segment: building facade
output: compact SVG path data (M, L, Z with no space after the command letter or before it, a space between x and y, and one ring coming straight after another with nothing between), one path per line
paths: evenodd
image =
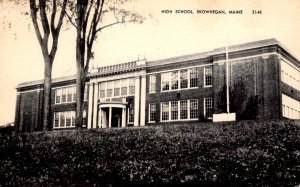
M194 54L154 61L141 60L92 69L88 76L85 90L84 109L84 127L88 129L166 124L193 123L211 121L214 114L226 112L226 96L225 92L226 82L226 63L228 63L228 73L230 94L230 111L236 113L237 120L250 119L279 119L283 118L300 119L300 63L276 38L237 45L228 46L228 60L226 54L225 48L218 48L208 52ZM23 83L17 86L17 98L15 124L18 131L30 131L41 130L42 118L42 104L43 80ZM48 129L58 129L75 128L75 100L76 96L75 81L75 76L57 78L52 80L52 126Z

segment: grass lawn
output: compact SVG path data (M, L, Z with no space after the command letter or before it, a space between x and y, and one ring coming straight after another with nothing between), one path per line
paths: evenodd
M18 134L0 134L0 185L68 185L72 184L83 185L100 185L112 184L112 186L153 185L160 186L178 184L187 185L238 186L252 185L257 186L294 186L300 183L300 121L270 121L264 122L244 121L236 123L203 123L195 125L170 125L133 128L123 128L88 130L54 131L43 133L38 132Z

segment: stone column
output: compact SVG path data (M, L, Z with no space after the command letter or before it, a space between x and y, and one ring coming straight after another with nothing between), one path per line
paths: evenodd
M98 107L98 91L99 91L98 87L99 83L97 81L94 85L94 93L93 108L93 123L92 128L96 128L97 124Z
M139 122L140 106L140 77L136 77L135 82L135 89L134 104L134 126L139 126Z
M111 128L112 112L112 107L109 107L109 120L108 118L109 121L108 128Z
M141 88L140 90L141 96L140 100L141 98L141 106L140 104L141 109L140 112L141 110L140 117L140 126L145 126L145 115L146 107L145 109L146 103L146 75L143 75L141 79Z
M89 89L88 104L88 117L87 128L90 129L91 129L92 125L92 118L93 102L93 83L90 83L89 85Z
M125 127L126 113L126 108L122 108L122 118L121 127Z
M98 109L98 125L100 129L102 126L102 121L101 123L102 119L102 110L99 106Z

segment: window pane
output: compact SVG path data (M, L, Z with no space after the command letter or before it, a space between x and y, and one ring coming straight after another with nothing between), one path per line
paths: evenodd
M190 87L198 87L198 72L196 68L192 68L194 69L190 69Z
M107 89L107 97L112 97L112 89Z
M127 95L128 80L129 79L122 79L121 82L121 95Z
M181 70L180 73L180 87L181 89L189 87L188 86L188 75L187 77L188 73L188 70Z
M54 113L54 118L55 116L54 123L54 127L59 127L59 113Z
M65 112L66 114L66 127L70 127L71 125L71 112Z
M128 123L133 123L134 121L134 108L129 108L128 111Z
M173 101L172 103L171 101L171 120L177 120L178 118L178 102L177 101Z
M72 111L71 113L71 117L72 123L71 121L71 126L75 127L75 111Z
M188 119L188 111L187 113L188 110L187 105L187 101L180 101L180 119Z
M122 95L127 95L127 87L122 87L121 90L121 95L124 96Z
M174 90L178 89L178 71L174 71L176 72L171 72L171 89Z
M197 119L198 117L198 101L197 99L195 100L190 100L190 119Z
M168 102L164 102L163 104L162 102L162 121L170 120L169 119L169 103Z
M204 69L205 73L205 80L203 81L205 81L204 85L207 86L211 86L212 84L212 68L210 65L209 67L205 67Z
M115 80L114 83L114 96L119 96L120 94L120 85L121 81L119 80Z
M108 81L107 84L107 88L106 92L107 90L106 97L112 97L113 83L113 81Z
M65 127L65 114L66 113L62 112L60 114L60 127Z
M67 102L71 102L72 100L73 91L74 87L68 87L67 101Z
M161 76L161 80L162 84L161 87L162 91L164 91L169 90L170 78L170 73L168 72L166 73L162 73Z
M130 78L129 81L129 94L131 95L135 94L135 78Z
M154 75L150 75L150 93L152 93L156 92L156 76Z
M114 91L114 96L120 96L120 88L115 88Z
M62 103L67 101L67 94L68 88L62 88L62 94L61 101Z
M212 98L206 98L204 99L205 103L204 102L205 106L205 117L207 118L211 118L212 116Z
M150 103L149 106L149 111L150 109L149 114L149 121L155 121L156 106L155 103Z
M55 91L55 103L60 103L61 102L62 90L61 88L57 89Z

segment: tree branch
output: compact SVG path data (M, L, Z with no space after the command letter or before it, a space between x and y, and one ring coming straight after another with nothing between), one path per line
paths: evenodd
M65 14L72 25L76 28L77 27L75 23L73 22L72 18L68 13L67 11Z
M50 32L48 19L46 13L46 4L45 0L39 0L40 13L42 25L44 32L44 36L43 40L48 40L48 39Z
M31 16L33 24L37 38L40 45L41 47L42 45L42 38L41 34L37 21L37 11L38 11L36 7L36 3L35 0L30 0L30 8Z
M54 22L55 21L51 22L51 29L53 26L52 35L53 41L52 48L50 54L50 58L53 59L54 59L55 54L56 54L58 42L58 39L63 22L63 19L65 15L66 11L67 0L64 0L63 3L63 5L61 9L59 20L56 28L55 29ZM53 0L55 1L57 0Z
M51 18L50 27L53 38L55 36L53 36L55 33L55 20L57 8L56 0L53 0L53 5L52 9Z
M106 25L100 28L99 28L95 31L96 33L104 29L112 26L118 24L123 23L127 23L125 22L116 21L116 22Z

